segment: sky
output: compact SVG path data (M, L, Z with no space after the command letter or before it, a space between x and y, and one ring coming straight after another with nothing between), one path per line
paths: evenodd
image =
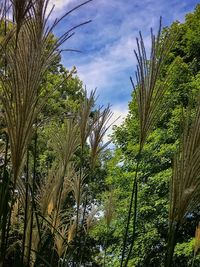
M160 15L162 16L163 26L170 26L171 22L178 21L183 22L186 14L193 11L195 7L200 1L198 0L94 0L75 11L68 16L61 22L55 31L55 35L59 36L71 27L88 20L92 20L92 22L76 30L74 36L65 43L64 48L81 50L81 53L73 52L63 52L62 57L62 62L66 68L70 69L73 65L77 67L78 75L89 92L97 87L98 105L104 105L111 104L113 113L113 121L120 116L115 124L121 124L128 111L128 103L131 99L132 86L129 78L134 76L134 72L136 67L136 60L133 52L135 48L136 44L135 40L141 30L147 48L151 46L149 37L151 26L155 33L158 28ZM54 3L55 7L51 19L61 16L76 5L80 4L85 0L50 0L49 10Z

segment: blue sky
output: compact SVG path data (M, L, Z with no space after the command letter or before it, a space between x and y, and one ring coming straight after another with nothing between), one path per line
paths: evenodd
M151 26L155 31L158 27L159 17L162 16L164 26L169 26L173 21L177 20L183 22L186 14L194 10L195 7L200 1L196 0L100 0L93 0L93 1L76 11L64 20L62 22L54 34L59 35L72 26L84 21L91 19L91 23L77 30L75 36L65 44L65 48L81 49L82 53L67 52L63 53L62 60L63 63L68 69L75 65L78 71L78 75L85 85L88 91L97 88L98 100L99 104L111 104L114 113L113 120L121 114L121 119L118 120L118 125L127 113L132 90L129 77L134 75L136 61L133 52L135 45L135 39L138 35L139 30L141 30L147 46L149 46L149 31ZM83 2L79 0L50 0L50 4L55 4L53 17L60 16L65 12L76 5Z

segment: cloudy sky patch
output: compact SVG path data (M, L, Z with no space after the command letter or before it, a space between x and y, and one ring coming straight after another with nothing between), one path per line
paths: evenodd
M136 62L133 51L135 47L135 39L138 35L138 32L141 30L148 49L150 46L149 34L151 26L156 33L159 23L159 17L162 16L164 26L169 26L175 19L183 23L185 15L189 12L193 11L199 0L146 0L142 1L138 0L93 0L93 1L79 9L62 21L62 22L54 34L59 35L71 27L87 20L92 19L91 23L77 30L75 36L65 44L65 48L81 49L82 53L76 53L68 52L63 53L62 62L68 69L75 65L78 71L78 75L86 86L89 91L96 88L99 96L98 100L99 104L106 104L110 103L115 114L113 120L120 115L126 116L128 108L128 103L131 99L132 88L130 82L129 77L134 75ZM83 3L77 0L50 0L51 4L55 4L54 16L60 16L77 4ZM117 120L118 125L122 120Z

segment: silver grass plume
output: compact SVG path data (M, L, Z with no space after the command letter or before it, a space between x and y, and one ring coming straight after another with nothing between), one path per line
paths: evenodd
M7 63L5 72L1 72L0 81L2 89L1 98L4 110L4 114L10 139L10 143L13 167L14 185L19 175L23 162L24 156L32 135L32 128L37 116L50 94L46 88L42 88L42 82L45 74L52 65L57 59L60 52L59 47L74 34L74 29L89 22L84 22L71 28L56 40L50 43L53 29L58 25L61 20L73 11L78 8L78 6L65 14L61 19L56 19L51 26L48 26L48 18L52 11L48 15L46 12L49 1L45 0L33 1L27 0L25 1L16 1L12 2L14 20L11 28L0 45L0 50L2 55L1 64Z
M134 51L137 61L137 70L135 73L137 86L134 85L132 78L131 80L136 98L136 102L138 107L139 120L140 124L140 147L142 148L149 134L153 127L160 117L161 112L161 108L163 97L168 87L167 84L167 80L168 76L166 76L165 80L160 83L159 81L162 70L169 53L174 43L175 38L175 34L171 34L169 31L161 32L162 28L161 19L160 24L157 36L153 35L153 31L151 28L151 48L150 57L148 60L145 46L141 32L140 37L136 39L137 46L137 50Z
M191 212L199 205L200 195L200 106L198 106L195 116L191 124L188 110L186 116L184 119L184 129L181 140L179 148L174 158L174 162L172 170L172 177L170 183L170 200L169 223L168 246L167 250L166 259L166 265L167 267L171 266L174 250L176 243L176 235L178 231L180 226L184 221L187 215Z
M164 81L161 78L161 74L166 60L173 46L175 39L175 33L171 33L168 31L162 32L161 18L158 32L156 36L153 34L153 30L151 28L151 46L150 57L148 60L145 46L141 32L136 40L137 48L134 52L138 63L136 73L135 71L136 81L136 87L131 77L131 82L134 90L136 103L138 108L139 124L140 125L139 132L139 148L137 156L137 163L134 177L127 222L124 239L122 253L121 263L120 267L126 267L132 252L132 250L134 243L137 215L137 199L138 189L137 178L141 154L144 145L147 139L149 134L162 114L162 106L165 93L168 87L168 75L165 75ZM126 251L127 241L132 211L134 195L135 197L134 204L133 227L132 240L128 254L124 264L123 263Z
M106 141L108 142L103 143L103 139L105 136L109 128L111 127L112 123L110 123L110 121L113 115L113 113L110 108L110 106L108 106L108 107L102 110L101 108L94 112L94 121L93 126L91 132L89 136L89 140L91 149L91 163L92 167L94 167L96 160L99 154L109 145L111 141Z

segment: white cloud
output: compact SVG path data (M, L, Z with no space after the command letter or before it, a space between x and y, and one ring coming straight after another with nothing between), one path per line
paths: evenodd
M100 53L93 57L90 62L85 62L77 67L78 71L80 77L90 90L96 87L101 91L102 88L108 90L115 85L119 76L119 75L123 74L126 69L134 65L134 61L133 48L134 44L130 37L121 39L119 42L109 46L109 48L104 49L103 54Z
M73 0L50 0L49 3L50 7L51 6L55 5L55 10L59 10L64 8L63 7L67 6L69 3L73 2Z
M113 126L120 126L124 121L128 113L128 108L127 103L121 103L120 105L116 105L110 108L112 109L113 115L110 121L109 120L109 124L113 124L112 125L108 130L104 138L104 141L105 143L110 140L110 137L113 132Z
M88 90L92 90L97 87L98 89L97 93L100 95L100 103L105 105L109 102L113 105L112 109L114 113L112 121L121 116L114 124L118 125L122 122L128 111L128 102L131 97L131 85L129 79L130 75L134 77L134 70L136 66L136 61L133 51L136 45L135 38L141 29L147 49L148 51L150 47L150 27L157 30L159 22L159 16L163 15L164 25L169 25L175 20L183 20L184 14L188 11L190 1L186 0L179 1L175 0L166 1L164 0L146 0L142 1L138 0L95 0L80 13L76 13L72 20L73 22L91 19L94 21L86 27L86 30L81 29L75 37L69 40L69 47L83 51L84 53L77 55L64 54L63 63L68 68L76 64L78 75L86 86ZM80 4L81 0L50 0L50 6L55 3L54 18L61 15L73 5ZM113 130L110 128L105 140L106 141ZM60 31L65 29L64 25L60 24ZM190 9L191 10L195 4L191 4Z
M64 13L65 9L69 4L73 2L73 0L50 0L49 3L47 10L47 14L49 13L53 6L54 6L54 8L53 13L51 17L52 19L61 14L62 13Z
M137 34L136 32L133 38L129 33L129 35L120 39L116 42L108 47L104 48L102 53L100 52L94 55L92 59L77 66L78 74L80 78L86 85L88 90L98 89L98 93L100 96L100 100L104 101L103 105L108 103L115 104L116 99L119 105L121 100L124 101L125 96L127 103L131 96L131 91L132 87L129 78L132 75L134 79L134 70L137 62L133 51L136 47L135 37ZM148 51L150 47L150 42L149 38L144 38L145 45Z
M111 109L113 113L112 119L113 125L114 126L120 126L124 121L128 113L128 104L126 103L121 103L120 105L116 105L112 107L111 108Z
M183 20L183 14L185 14L188 1L184 0L181 2L174 0L167 1L163 0L146 0L142 1L138 0L133 1L129 0L97 0L92 2L82 14L75 17L78 21L79 17L83 20L88 17L94 19L85 31L80 31L70 44L71 47L85 52L77 56L74 55L64 58L63 62L69 69L72 65L76 65L78 71L78 75L86 86L88 90L92 90L97 87L100 101L100 103L105 105L109 102L113 105L121 105L116 111L115 107L115 114L123 113L124 109L127 113L127 103L131 98L131 85L129 79L130 75L134 77L134 71L136 67L136 61L133 51L136 45L135 38L141 29L147 49L148 51L150 47L150 27L157 30L159 22L159 16L163 15L164 25L170 25L174 19ZM72 3L72 0L63 0L60 4L60 11L66 5ZM124 107L120 102L124 103Z

